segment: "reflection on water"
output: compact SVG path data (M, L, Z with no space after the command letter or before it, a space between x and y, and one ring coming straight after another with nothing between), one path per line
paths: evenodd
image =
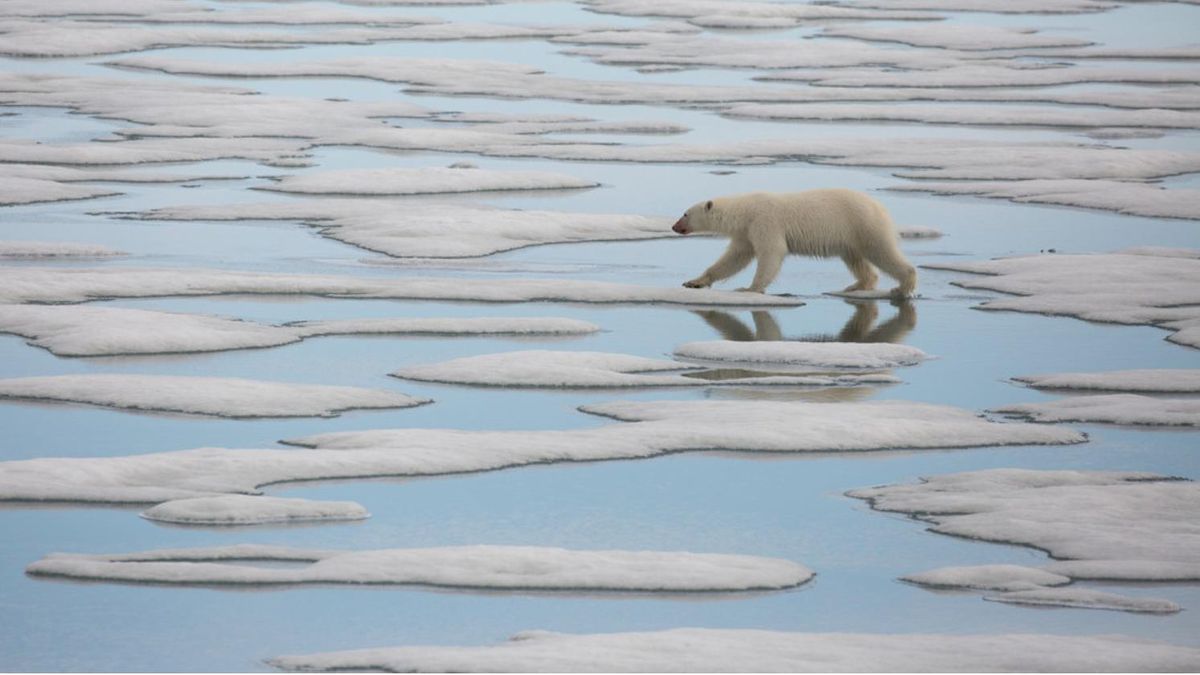
M917 325L917 314L914 305L908 301L892 301L897 311L891 318L876 327L875 323L879 315L877 302L869 300L845 300L853 309L853 313L839 333L806 334L796 337L786 337L772 313L764 310L751 312L753 324L752 328L729 312L718 310L693 310L725 340L746 342L751 341L847 342L862 343L900 343Z

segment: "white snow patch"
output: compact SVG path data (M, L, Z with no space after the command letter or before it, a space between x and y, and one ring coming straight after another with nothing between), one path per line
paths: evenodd
M117 257L127 255L126 253L109 247L95 244L71 242L25 241L8 240L0 242L0 259L23 258L96 258ZM4 314L0 314L1 322Z
M901 580L929 587L997 591L1031 590L1042 587L1063 585L1072 582L1070 577L1027 566L1005 564L990 565L948 567L902 576Z
M780 559L738 555L673 552L604 550L588 551L541 547L481 546L353 551L322 551L247 545L242 546L151 551L145 554L101 555L53 554L26 567L28 574L114 581L184 584L304 584L308 583L397 584L461 588L519 590L689 592L773 590L800 586L815 574L800 564ZM231 563L237 560L313 561L309 566L268 568Z
M706 341L688 343L678 346L674 353L677 358L706 362L735 363L778 366L818 368L874 370L915 365L931 357L912 346L887 343L805 342L781 341Z
M490 302L572 302L614 304L675 304L688 306L793 307L805 304L795 297L676 287L660 288L617 283L563 279L536 280L516 279L477 279L433 277L387 278L265 273L196 268L94 268L0 267L0 303L75 303L99 299L236 294L345 297L362 298Z
M505 171L428 167L424 168L355 169L327 171L281 177L276 183L258 188L274 191L309 194L401 195L517 190L574 189L597 187L598 183L563 174L538 171ZM406 218L406 213L397 214Z
M1177 604L1168 600L1152 598L1133 597L1082 588L1070 587L1022 590L985 596L985 600L1014 604L1031 605L1041 605L1093 609L1103 609L1156 614L1167 614L1180 612L1182 608Z
M933 524L932 531L974 539L1036 547L1056 558L1091 567L1089 574L1080 578L1095 577L1111 564L1122 575L1114 578L1152 580L1163 579L1163 564L1183 564L1194 570L1200 559L1200 486L1191 481L1171 480L1151 473L1079 471L1042 471L1018 469L996 469L935 476L923 479L921 483L858 489L846 494L869 501L875 510L906 513ZM1049 566L1052 572L1071 576L1073 563Z
M1159 185L1117 180L1094 179L1040 179L993 181L955 181L949 182L925 181L888 187L889 190L930 193L940 195L967 195L991 198L999 198L1024 203L1041 203L1111 211L1131 215L1196 220L1200 219L1200 190L1184 188L1170 188Z
M837 37L876 42L900 43L912 46L971 51L1021 49L1057 47L1079 47L1094 44L1089 41L1066 37L1042 34L1033 29L1021 29L995 26L931 23L888 27L866 26L841 26L824 29L820 35L824 37Z
M993 408L995 412L1029 418L1039 422L1094 422L1133 425L1178 426L1200 426L1200 399L1169 399L1131 394L1108 394L1071 397L1047 402L1014 404Z
M1200 112L1194 111L1138 109L1134 110L1098 109L1056 106L1034 106L1018 105L986 106L907 103L901 105L804 103L800 104L748 104L735 106L723 112L732 117L777 120L862 121L878 121L985 126L1069 127L1084 128L1158 128L1191 129L1200 128Z
M499 335L532 336L582 335L599 331L601 327L590 322L574 319L546 317L458 317L454 318L387 318L302 321L286 325L305 337L336 335L394 334L401 335Z
M834 403L717 400L612 402L587 406L581 410L624 422L574 430L512 431L465 431L450 429L400 429L334 433L290 440L291 444L317 449L199 449L115 457L79 458L44 458L0 463L0 500L132 503L154 503L174 499L232 493L253 494L262 485L293 481L390 476L424 476L486 471L534 464L643 458L688 451L723 450L746 452L822 452L1080 443L1084 435L1057 426L991 422L970 411L952 407L893 401Z
M403 202L369 199L320 199L294 202L162 208L133 214L115 214L139 219L180 221L203 220L233 221L246 220L297 220L319 227L322 235L356 246L396 257L474 257L535 245L598 241L649 239L671 236L669 219L633 215L576 213L532 210L515 210L477 205L419 202ZM456 169L463 174L482 170Z
M1189 321L1200 320L1200 260L1174 256L1111 254L1072 255L1054 254L968 262L946 262L924 267L988 275L951 282L966 288L991 290L1021 296L987 301L978 308L1071 316L1085 320L1136 325L1146 324L1181 328L1190 327ZM1182 340L1188 339L1178 334L1167 339Z
M336 416L340 411L370 408L403 408L429 403L429 400L384 390L339 386L295 384L232 378L117 374L84 374L0 379L0 399L11 399L79 403L141 411L171 412L241 418L257 417Z
M406 367L391 374L397 377L412 380L481 386L567 388L608 388L674 386L759 385L823 386L844 386L897 382L894 377L878 375L853 376L794 375L778 372L739 372L732 377L715 379L704 376L710 372L694 364L615 353L576 351L525 350L464 357L437 363ZM688 371L695 371L692 376L681 374L651 374L666 371Z
M169 501L155 506L141 513L142 517L149 520L176 524L233 526L322 521L362 520L370 516L365 508L355 502L339 501L319 501L261 496L235 495L214 496Z
M1200 669L1200 649L1120 636L1062 636L1039 634L947 635L933 634L803 633L750 630L683 628L658 632L575 635L535 631L521 633L501 644L481 647L433 646L392 647L275 658L268 662L278 669L289 671L480 672L1083 672L1186 671Z
M1040 389L1059 389L1157 393L1200 393L1200 369L1136 369L1101 372L1054 373L1048 374L1019 376L1012 379Z

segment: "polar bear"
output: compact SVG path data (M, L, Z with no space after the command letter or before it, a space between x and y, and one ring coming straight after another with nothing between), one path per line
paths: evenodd
M738 273L757 257L757 269L750 286L738 290L762 293L778 274L784 258L789 253L818 257L841 257L857 281L844 291L873 290L879 279L872 265L900 282L891 292L894 297L909 297L915 292L917 272L898 249L898 237L890 217L882 204L864 193L847 189L815 189L791 193L756 192L723 197L698 203L689 208L672 228L675 233L710 232L728 236L731 240L726 252L700 276L682 284L691 288L703 288Z

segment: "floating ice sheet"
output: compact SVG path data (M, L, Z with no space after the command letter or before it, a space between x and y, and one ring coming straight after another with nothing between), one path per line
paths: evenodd
M1039 389L1054 389L1156 393L1200 393L1200 369L1136 369L1101 372L1057 373L1014 377L1013 379Z
M151 503L191 497L254 492L263 485L292 481L393 476L424 476L486 471L535 464L645 458L686 451L719 450L750 452L823 452L1080 443L1084 435L1057 426L991 422L967 410L945 406L891 401L872 401L849 404L763 401L635 401L590 405L582 410L623 421L593 428L543 431L464 431L452 429L401 429L335 433L289 440L293 444L316 449L200 449L106 458L44 458L0 463L0 500L135 503Z
M264 273L194 268L70 268L21 267L0 269L0 303L73 303L99 299L240 294L341 297L490 302L568 302L630 304L674 304L690 306L793 307L805 304L795 297L676 287L660 288L627 284L559 279L541 280L438 278L378 278Z
M1050 571L1072 577L1074 561L1087 566L1087 578L1104 578L1108 569L1116 579L1162 580L1164 563L1195 568L1200 559L1200 486L1191 481L1173 480L1152 474L1131 472L1043 471L1016 469L996 469L928 477L920 483L853 490L848 495L869 501L875 510L905 513L933 524L932 531L974 539L1029 546L1044 550L1054 558L1071 562L1049 566Z
M102 258L123 256L127 253L108 247L89 243L38 241L0 240L0 259L77 258ZM5 319L0 311L0 322Z
M1025 49L1053 47L1078 47L1092 45L1090 41L1055 35L1041 34L1033 29L1023 29L995 26L934 23L921 23L908 25L883 27L875 26L842 26L823 29L821 36L846 38L874 42L899 43L917 47L927 47L973 51Z
M1024 417L1040 422L1095 422L1134 425L1177 426L1200 426L1200 399L1170 399L1132 394L1108 394L1071 397L1047 402L1015 404L994 408L995 412Z
M320 227L323 235L350 244L396 257L473 257L535 245L592 241L635 240L670 236L670 220L633 215L577 213L531 210L516 210L464 204L395 201L368 199L313 199L294 202L171 207L120 216L154 220L297 220ZM474 169L447 169L467 174L475 173Z
M489 646L412 646L279 657L268 662L278 669L292 671L484 672L1063 672L1182 671L1200 668L1200 649L1111 635L1092 637L1021 634L961 635L922 634L797 633L751 630L685 628L658 632L574 635L534 631L517 634L505 643Z
M117 374L86 374L0 379L0 399L79 403L141 411L174 412L239 418L333 416L344 410L376 408L404 408L423 404L431 401L386 390L339 386L295 384L232 378Z
M1104 609L1155 614L1168 614L1180 612L1182 608L1177 604L1168 600L1154 598L1134 597L1075 587L1021 590L985 596L985 600L1012 604L1069 607L1091 609Z
M707 341L682 344L674 350L675 356L683 359L710 362L752 364L763 366L779 366L819 368L873 370L915 365L930 357L919 349L905 345L885 343L868 343L765 341L757 342L733 341Z
M283 177L275 183L259 188L274 191L311 194L401 195L516 190L573 189L596 187L598 183L563 174L539 171L499 171L482 169L425 167L418 168L356 169L326 171Z
M542 547L492 546L487 545L417 549L392 549L357 551L327 551L246 545L242 546L151 551L141 554L111 555L53 554L28 566L28 574L112 581L178 584L284 585L301 584L396 584L475 589L581 591L700 592L775 590L798 586L812 578L813 572L798 563L780 559L738 555L674 552L601 550L589 551ZM246 560L312 563L302 567L265 567L235 564Z
M839 121L876 121L966 125L1095 128L1161 128L1194 129L1200 127L1200 112L1173 110L1127 110L1053 106L1026 106L1018 105L988 106L907 103L902 105L805 103L801 104L750 104L734 106L723 112L729 116L756 119Z
M1156 325L1168 328L1185 329L1200 318L1200 260L1173 255L1161 256L1140 254L1037 255L972 262L945 262L925 267L985 275L951 282L966 288L992 290L1017 296L988 301L980 305L980 309L1062 315L1093 321L1138 325ZM1190 338L1181 331L1168 338L1186 344Z
M1168 188L1160 185L1093 178L1088 180L1074 179L1038 179L995 181L979 181L967 180L948 182L928 181L892 186L887 189L900 191L925 192L940 195L966 195L1006 199L1018 202L1038 203L1113 211L1129 215L1200 220L1200 190L1184 188Z
M546 317L382 318L300 322L279 326L220 317L124 308L63 305L0 305L0 331L28 338L30 343L62 356L90 356L203 352L277 346L316 336L366 334L467 336L482 335L556 336L585 334L598 331L600 326L580 320Z
M261 496L235 495L226 495L215 497L202 497L169 501L155 506L141 513L142 517L149 520L174 524L231 526L330 521L363 520L370 515L365 508L355 502L339 501L319 501Z

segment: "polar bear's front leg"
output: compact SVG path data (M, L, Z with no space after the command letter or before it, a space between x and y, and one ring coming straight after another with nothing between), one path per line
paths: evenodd
M769 250L759 252L757 256L758 261L755 275L750 286L737 290L760 293L764 293L767 287L774 281L780 270L787 251Z
M733 239L722 256L701 275L694 279L684 282L684 287L695 288L705 288L716 282L734 275L746 267L753 258L753 250L747 243L739 239Z

